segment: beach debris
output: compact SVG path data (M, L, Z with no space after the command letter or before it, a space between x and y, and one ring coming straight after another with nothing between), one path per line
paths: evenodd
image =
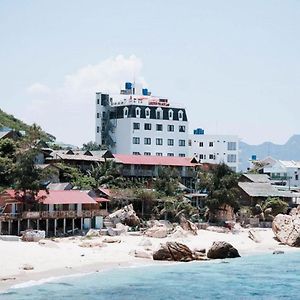
M181 261L186 262L194 260L195 258L190 248L183 244L176 242L168 242L166 243L161 245L160 249L153 253L153 259L156 260L177 261Z
M113 237L106 237L103 241L103 243L121 243L121 240L119 238Z
M97 237L101 236L101 234L100 230L92 229L88 229L90 230L86 233L85 237Z
M259 232L256 231L252 229L251 228L248 232L248 237L252 240L257 243L261 243L262 241L262 239L259 233Z
M115 212L106 217L105 220L106 221L113 223L115 225L121 222L123 224L127 225L131 227L139 226L140 224L140 220L133 208L133 206L131 203L130 205L124 206L122 209L118 210Z
M104 246L103 243L99 242L81 242L83 243L79 244L79 247L88 248L102 247Z
M228 233L230 232L229 228L224 227L220 226L208 226L206 229L206 230L219 233Z
M21 268L21 269L26 270L33 270L34 268L32 265L28 264L24 264Z
M22 241L31 242L37 242L41 240L41 239L45 239L45 231L41 230L36 230L28 229L23 232L22 237L21 236Z
M50 248L59 248L56 242L55 242L51 240L45 239L43 239L39 241L38 244L42 246L44 246Z
M240 257L238 250L231 245L231 244L224 241L218 241L213 243L211 247L208 251L207 253L207 257L212 259L216 259L233 258Z
M185 218L186 217L182 216L180 218L180 225L184 230L189 231L195 235L197 235L197 231L198 229L196 225L190 221Z
M166 226L162 224L158 224L160 225L155 225L152 227L146 230L144 234L149 237L158 238L163 238L167 237L168 231L168 230Z
M129 252L129 254L137 258L152 259L152 254L148 252L140 250L133 250Z
M273 250L273 255L284 254L284 251L280 250L275 250L274 252Z
M139 243L138 245L144 247L148 247L152 246L152 242L148 239L142 239Z
M16 277L4 277L0 279L2 281L7 281L16 280Z
M278 214L274 219L272 223L272 229L277 239L284 244L294 247L300 247L300 206L296 207L298 208L293 208L291 211L289 215L282 214Z

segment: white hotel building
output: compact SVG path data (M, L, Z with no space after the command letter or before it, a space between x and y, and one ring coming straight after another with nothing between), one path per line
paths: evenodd
M105 94L100 92L96 93L96 143L108 146L112 153L143 155L166 156L188 156L188 121L185 108L179 105L171 105L167 99L151 96L147 89L142 89L142 87L135 84L126 83L125 88L120 94L116 95Z
M163 156L196 157L200 162L215 163L223 162L230 166L233 170L238 171L239 151L239 140L237 136L213 135L199 134L199 130L194 131L193 135L189 135L188 120L186 110L183 106L171 104L168 99L153 96L145 89L138 85L127 82L124 90L121 90L120 94L114 95L98 92L96 94L96 143L102 145L106 145L112 153L118 154Z

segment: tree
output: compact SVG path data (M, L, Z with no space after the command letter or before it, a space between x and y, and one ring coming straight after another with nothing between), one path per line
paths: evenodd
M0 157L2 157L13 158L16 152L16 143L11 139L5 138L0 140Z
M101 146L95 142L91 141L85 144L83 144L82 149L82 150L87 151L94 151L101 150Z
M234 173L226 164L223 163L218 165L210 171L206 172L200 172L198 176L200 180L198 184L199 189L208 194L207 201L207 205L211 212L216 211L222 204L227 204L233 208L235 212L239 209L239 203L238 178L238 174Z
M288 209L288 205L285 201L281 200L278 198L269 197L263 205L262 208L265 213L267 209L271 209L270 214L275 217L278 214L286 214Z
M173 168L167 167L163 167L158 169L158 175L155 179L155 183L154 185L156 190L163 195L168 196L174 196L178 190L179 182L179 174L177 170Z

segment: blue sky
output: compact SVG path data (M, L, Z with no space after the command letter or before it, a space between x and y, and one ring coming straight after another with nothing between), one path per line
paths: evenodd
M190 122L190 129L201 126L210 134L237 134L248 143L259 143L267 140L282 144L293 134L300 133L299 117L300 105L300 1L269 1L265 0L237 1L185 1L173 0L81 1L72 0L66 1L22 1L0 0L0 108L30 123L37 122L46 130L65 142L79 144L94 139L94 92L105 89L113 91L119 88L123 81L135 78L146 83L153 93L185 104Z

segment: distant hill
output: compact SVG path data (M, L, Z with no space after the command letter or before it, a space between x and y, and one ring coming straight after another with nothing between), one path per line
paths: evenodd
M31 126L18 119L12 115L8 114L2 110L0 108L0 131L2 127L3 128L7 128L6 127L19 131L28 131L30 127ZM48 138L47 142L50 141L55 141L56 138L52 135L48 133L45 132Z
M28 130L30 126L22 121L16 118L12 115L10 115L6 113L0 109L0 129L3 127L8 127L15 130L20 131L26 131Z
M258 145L250 145L244 142L240 142L240 151L241 149L240 158L241 164L240 169L244 171L249 167L249 160L252 155L256 155L258 159L262 159L268 156L270 156L276 159L287 160L296 160L300 161L300 135L293 135L286 143L282 145L278 145L270 142L266 142L262 144Z

